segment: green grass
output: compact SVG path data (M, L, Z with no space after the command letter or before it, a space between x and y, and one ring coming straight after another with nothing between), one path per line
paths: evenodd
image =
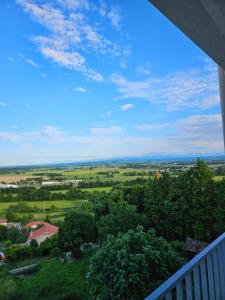
M223 176L214 176L214 180L216 181L220 181L225 177Z
M22 278L16 278L17 287L18 299L25 300L29 299L36 300L55 300L64 299L85 300L89 299L89 292L88 285L86 279L86 275L90 262L89 263L90 258L93 254L93 251L78 261L74 261L70 263L65 263L63 264L57 260L45 262L42 263L39 270L33 275Z
M102 191L108 192L112 190L112 187L95 187L93 188L80 188L80 190L90 192L96 192L94 191L104 192Z
M56 208L57 209L55 211L46 211L44 214L44 201L37 201L27 202L29 206L36 206L41 210L35 213L34 214L34 218L37 219L43 219L45 218L47 214L55 218L56 218L59 214L61 218L63 213L64 214L69 211L69 209L75 208L84 204L88 204L90 202L87 200L59 200L55 201L45 201L45 206L46 210L48 210L53 204ZM7 208L11 205L16 204L16 202L0 202L0 217L3 217Z

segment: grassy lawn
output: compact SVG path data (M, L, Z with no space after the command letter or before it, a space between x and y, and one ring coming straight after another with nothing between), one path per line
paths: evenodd
M36 300L55 300L64 299L85 300L89 299L89 292L88 285L86 279L86 275L89 265L89 261L93 253L93 252L86 255L85 257L78 261L74 261L70 263L62 263L57 260L52 261L48 261L41 263L40 269L33 275L22 278L16 278L17 287L18 299L25 300L29 299Z

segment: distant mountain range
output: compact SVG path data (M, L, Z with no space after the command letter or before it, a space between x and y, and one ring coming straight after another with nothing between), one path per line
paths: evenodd
M81 166L89 165L108 164L126 164L133 163L131 164L138 163L160 163L164 164L169 163L193 163L199 158L204 160L208 162L225 162L225 154L211 154L209 155L199 155L181 156L165 155L159 156L161 155L155 156L142 156L124 157L120 157L114 158L82 161L79 162L69 161L58 163L54 162L46 164L37 164L14 166L8 166L0 167L0 169L31 168L38 167L36 168L47 167L54 167L54 168L58 167Z

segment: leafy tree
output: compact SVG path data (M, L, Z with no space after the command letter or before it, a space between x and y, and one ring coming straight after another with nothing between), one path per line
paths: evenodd
M102 217L98 223L98 230L99 236L101 240L105 240L106 239L108 234L112 234L116 235L120 232L122 233L126 232L130 229L136 228L138 224L139 225L144 225L146 221L145 217L142 215L137 213L136 211L136 207L132 205L129 205L127 202L123 201L116 203L112 204L112 205L110 209L110 213L107 215Z
M9 223L10 222L17 222L18 218L17 213L15 213L15 212L11 210L7 210L5 216Z
M56 247L57 247L58 243L58 242L59 237L57 233L56 235L54 235L44 240L40 245L38 249L39 254L42 255L49 255L51 250Z
M78 259L81 257L81 251L80 246L84 243L92 242L95 238L96 231L95 228L95 223L93 215L79 212L80 211L72 211L66 215L64 223L61 228L59 235L59 239L61 248L71 251L73 256Z
M198 160L195 166L191 168L180 177L181 193L180 202L183 208L182 209L181 221L180 226L182 226L184 231L184 236L190 236L196 239L200 239L206 241L211 241L215 236L214 230L214 226L217 221L217 217L215 213L216 209L217 203L215 192L215 183L213 179L213 175L208 166L204 161Z
M26 242L29 235L29 231L25 228L23 228L20 230L15 227L12 227L8 229L7 234L7 239L11 241L13 244L18 243L22 243Z
M152 229L144 233L142 226L138 226L136 230L130 230L126 233L117 235L117 237L109 236L107 240L97 252L91 261L91 265L88 275L88 280L90 285L90 289L93 299L105 300L112 299L124 299L137 300L142 299L147 295L179 267L182 265L183 261L176 251L163 238L155 236L155 231Z
M7 227L2 225L0 225L0 241L3 240L5 240L7 237Z
M136 185L132 187L124 187L123 190L123 200L127 201L128 203L136 206L137 208L137 212L141 212L140 213L144 211L144 202L146 191L146 186L140 185Z
M37 256L38 252L38 244L36 240L37 239L33 239L32 241L31 239L30 246L32 250L32 255L33 257Z
M19 235L19 231L16 227L12 227L8 229L7 236L7 240L11 241L14 245L15 244Z

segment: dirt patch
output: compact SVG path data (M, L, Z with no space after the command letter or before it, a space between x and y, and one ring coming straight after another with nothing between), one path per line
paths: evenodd
M29 178L34 178L34 176L17 175L16 175L0 175L0 182L13 183L17 183L21 181L21 180L25 180Z

